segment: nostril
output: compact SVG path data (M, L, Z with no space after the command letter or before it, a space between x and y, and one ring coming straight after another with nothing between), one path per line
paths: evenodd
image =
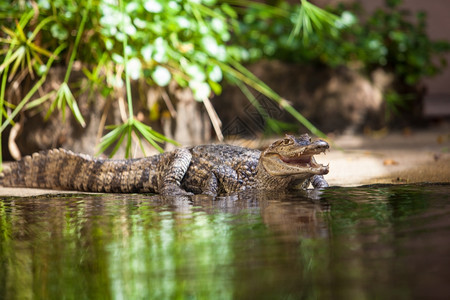
M322 140L319 140L315 141L315 143L316 145L321 147L328 148L329 146L327 142Z

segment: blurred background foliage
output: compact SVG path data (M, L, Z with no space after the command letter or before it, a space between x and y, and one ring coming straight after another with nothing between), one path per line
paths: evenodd
M424 77L436 74L445 64L445 60L436 61L433 57L450 51L449 43L431 41L426 34L426 15L420 12L415 20L408 17L408 12L399 8L400 1L386 0L386 9L380 9L367 16L358 5L340 6L324 10L304 0L292 5L284 1L271 1L270 5L260 2L230 0L226 1L206 0L87 0L77 1L55 0L40 0L34 1L19 0L0 4L0 64L1 84L0 89L1 131L13 123L19 112L40 106L47 101L51 102L47 117L57 108L64 113L67 106L81 125L86 124L77 104L69 78L75 61L80 62L86 79L83 89L100 92L104 97L114 97L114 91L129 84L129 79L142 81L149 85L165 87L172 82L191 89L195 100L205 102L214 94L221 94L223 80L249 86L277 102L316 135L323 135L285 100L248 71L242 64L265 59L277 59L289 62L323 64L333 67L342 65L355 66L366 74L379 67L392 71L401 84L414 85ZM130 92L128 95L128 123L111 125L110 131L102 140L101 151L117 142L116 147L122 142L127 134L129 143L133 132L157 147L158 142L171 141L134 119ZM64 83L50 93L37 96L37 92L44 83L49 70L56 64L67 66ZM35 79L35 85L18 104L5 99L5 90L14 85L18 86L25 77ZM402 103L402 97L393 92L387 100L392 99L396 103ZM278 127L276 120L269 120L272 127ZM249 100L257 106L254 98ZM262 107L259 112L265 116Z
M395 112L398 107L408 105L408 101L415 97L408 93L423 79L437 74L447 66L447 62L444 56L450 52L450 42L441 40L437 41L431 40L427 33L427 16L425 12L421 11L414 15L408 10L401 6L403 0L385 0L385 7L379 8L369 15L357 0L352 4L340 4L327 10L338 16L334 21L333 26L328 26L326 30L316 30L312 34L304 35L302 39L291 39L292 32L286 29L301 15L302 5L291 5L284 1L278 1L277 7L284 11L292 11L287 18L273 18L269 23L261 19L262 10L254 8L248 9L240 24L242 34L236 37L241 45L246 45L250 55L249 60L254 62L264 58L277 59L287 62L325 65L330 67L347 66L357 70L368 76L377 68L381 68L395 76L395 83L396 89L388 91L384 99L390 112Z
M0 54L2 81L0 92L0 108L6 120L2 121L1 132L7 127L21 111L39 106L48 100L52 103L46 117L50 116L56 108L63 110L63 120L65 110L68 106L82 127L85 123L69 84L69 80L75 60L81 63L83 71L88 81L88 89L99 91L104 96L113 96L114 89L120 89L128 83L128 79L142 79L146 84L164 87L174 81L181 87L189 87L196 101L207 101L212 93L220 94L222 89L221 82L226 77L245 83L278 102L315 134L322 134L269 87L250 74L241 63L248 60L250 50L246 49L246 45L240 45L235 37L241 34L241 16L246 14L245 10L251 8L266 13L260 16L268 21L273 18L287 18L290 14L288 10L252 2L202 0L174 0L170 1L148 0L90 0L78 1L50 0L22 1L0 4L2 23L0 37ZM134 131L158 148L156 142L170 141L135 119L132 110L131 93L128 93L129 122L111 127L112 131L102 139L101 150L105 149L117 141L121 142ZM68 67L63 84L54 91L37 97L36 92L43 84L50 69L54 63ZM19 85L27 75L36 80L36 84L19 103L13 103L4 98L7 86ZM314 24L330 22L325 18L332 15L302 0L311 9L301 18L314 18ZM301 30L298 25L293 37L298 38ZM314 28L305 28L309 33Z
M326 30L317 30L301 39L291 39L291 31L287 30L301 13L302 5L292 5L280 0L277 6L284 11L291 11L290 15L285 18L272 18L270 23L262 19L262 11L255 8L246 9L246 14L240 24L242 34L238 36L240 46L245 44L250 54L249 60L255 61L265 58L279 59L287 62L318 63L334 67L343 65L356 66L363 71L368 73L379 67L383 67L392 72L407 84L413 85L425 77L437 74L447 64L442 56L450 51L450 44L446 41L432 41L426 33L426 25L427 17L425 12L419 12L413 17L410 12L399 6L402 0L385 0L385 8L380 8L369 15L358 2L346 5L341 4L333 8L328 8L330 12L339 17L334 19L333 26L328 26Z

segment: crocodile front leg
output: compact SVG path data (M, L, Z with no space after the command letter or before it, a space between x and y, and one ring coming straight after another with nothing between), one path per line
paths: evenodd
M206 182L206 186L202 189L202 194L206 194L208 195L215 196L222 191L229 193L238 191L242 188L243 181L239 179L236 171L228 166L219 166L214 168L211 173L209 178Z
M316 175L312 178L311 182L314 188L322 188L329 187L329 186L327 182L322 175Z
M164 162L162 162L162 169L160 173L159 184L158 188L160 194L165 195L193 195L192 193L188 192L181 188L181 182L187 171L191 162L192 155L188 149L180 148L175 150L171 156L167 157L167 164Z

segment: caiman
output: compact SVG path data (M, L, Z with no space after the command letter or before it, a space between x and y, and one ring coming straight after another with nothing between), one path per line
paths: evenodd
M327 142L319 139L314 141L305 133L298 138L288 135L284 138L276 141L263 151L225 144L204 145L182 148L150 157L120 160L110 159L100 159L62 149L57 149L35 153L5 167L0 177L0 185L7 187L26 187L95 192L140 193L159 193L165 195L181 195L204 194L213 195L236 192L248 189L277 190L306 189L310 183L316 188L328 187L323 175L328 173L329 167L317 163L313 156L325 152L329 147Z

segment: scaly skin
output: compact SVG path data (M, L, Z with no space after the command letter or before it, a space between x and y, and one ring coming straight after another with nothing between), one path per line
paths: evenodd
M150 157L124 160L98 159L62 149L57 149L36 153L6 167L0 177L0 185L11 187L27 187L96 192L145 193L159 193L165 195L181 195L202 194L215 195L223 193L230 193L248 189L287 190L285 189L307 188L310 182L317 188L328 186L322 175L328 174L328 166L323 166L315 162L313 155L323 152L330 147L325 141L319 140L312 142L306 133L298 138L288 136L275 142L263 152L252 149L229 145L205 145L179 149Z

